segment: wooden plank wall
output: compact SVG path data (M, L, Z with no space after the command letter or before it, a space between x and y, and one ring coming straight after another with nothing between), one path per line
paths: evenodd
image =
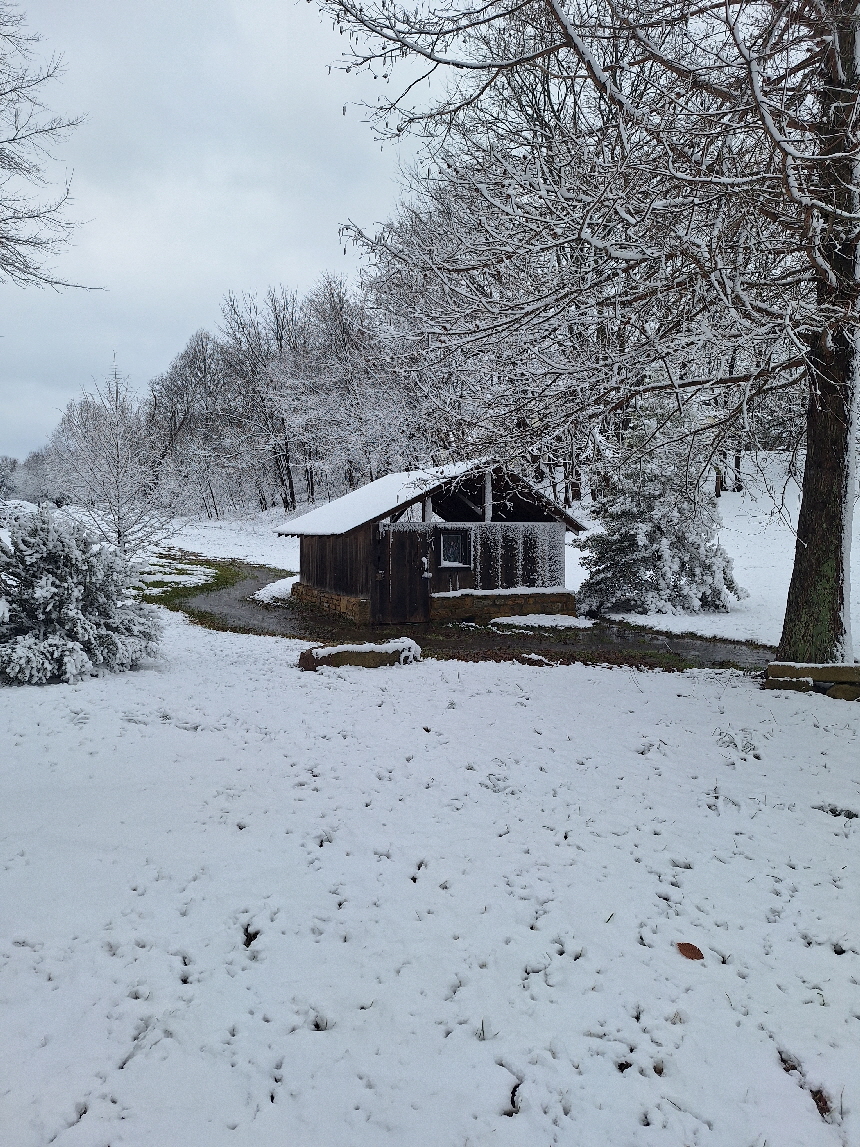
M370 593L372 581L371 568L374 562L373 542L376 526L366 525L342 535L306 536L300 539L301 582L338 593L362 596Z
M373 619L387 622L426 620L429 615L429 594L453 590L492 589L542 585L537 538L529 523L492 522L488 523L453 523L387 530L380 539L378 525L366 525L343 535L301 537L301 582L332 593L371 598ZM440 533L447 528L472 531L472 569L440 566ZM549 543L564 570L564 528L542 528L543 544ZM423 578L422 557L427 557L432 579Z
M375 591L372 598L372 616L374 621L385 624L428 621L430 614L430 580L423 577L425 570L423 559L427 558L428 568L432 568L432 533L432 529L388 530L379 541L377 567L382 576L375 579Z

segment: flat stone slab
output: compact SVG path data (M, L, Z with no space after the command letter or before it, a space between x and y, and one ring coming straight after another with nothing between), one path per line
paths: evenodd
M368 668L408 664L421 660L421 647L409 638L404 637L377 644L370 643L330 646L318 646L302 651L299 658L299 668L305 671L315 671L322 666L354 666Z
M860 664L825 664L772 662L767 669L767 678L764 683L765 689L779 689L806 692L814 691L835 699L854 701L860 700Z
M813 690L813 682L811 678L768 678L764 682L764 689L773 689L788 690L804 692L809 692Z
M828 664L771 662L767 667L768 680L805 679L814 682L825 682L856 685L860 687L860 664Z
M854 701L860 700L860 685L855 685L844 683L837 683L827 690L826 696L835 699Z
M562 587L519 587L510 589L488 590L464 590L434 593L430 600L430 620L439 622L469 620L479 624L487 624L497 617L539 614L576 616L576 594Z

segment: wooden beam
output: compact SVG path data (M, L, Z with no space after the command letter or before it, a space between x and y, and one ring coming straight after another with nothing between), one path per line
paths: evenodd
M484 476L484 521L488 522L492 520L493 512L493 501L492 472L488 470Z
M483 512L481 507L480 507L473 502L459 489L455 489L451 492L474 512L480 518Z

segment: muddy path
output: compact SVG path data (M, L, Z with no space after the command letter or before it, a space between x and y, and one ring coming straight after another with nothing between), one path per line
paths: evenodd
M671 635L623 623L602 622L589 629L543 629L465 624L432 624L396 626L358 626L290 602L269 605L249 599L257 590L284 575L265 567L244 565L242 577L226 588L200 592L185 599L180 608L200 623L223 630L289 637L321 643L379 641L402 635L414 638L428 657L471 661L486 660L514 660L535 664L580 662L669 669L696 667L726 668L735 667L749 671L762 670L774 656L773 649L748 643Z

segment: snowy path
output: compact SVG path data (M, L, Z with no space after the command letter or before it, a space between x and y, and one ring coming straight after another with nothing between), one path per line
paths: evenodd
M168 617L167 662L121 677L0 694L3 787L0 1128L9 1147L208 1147L292 1144L302 1147L471 1147L563 1144L572 1147L822 1147L860 1142L860 938L857 913L859 820L830 815L815 805L860 812L860 707L812 695L764 693L740 675L702 671L677 675L588 668L436 663L391 670L296 672L297 642L208 632ZM682 959L674 942L697 943L705 960Z

